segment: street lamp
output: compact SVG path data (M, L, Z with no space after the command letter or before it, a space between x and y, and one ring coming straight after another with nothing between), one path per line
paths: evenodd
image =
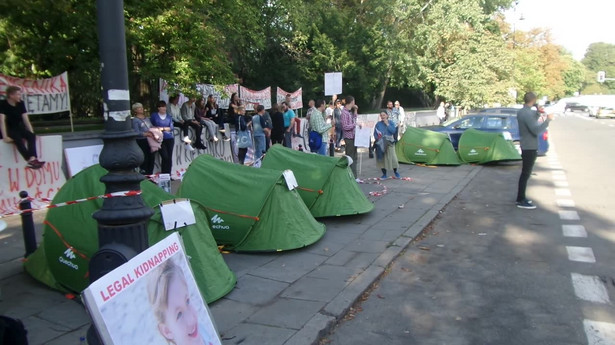
M97 0L98 29L105 126L105 130L102 136L104 144L99 160L101 166L108 170L108 174L99 179L106 185L106 193L125 191L140 191L140 182L145 178L134 169L142 163L144 157L135 140L136 134L132 128L130 117L130 105L123 5L123 0ZM145 204L139 192L136 195L104 199L102 208L92 215L98 223L99 250L92 256L89 266L90 281L93 282L130 259L148 247L147 223L154 211ZM88 344L101 343L93 325L88 331Z

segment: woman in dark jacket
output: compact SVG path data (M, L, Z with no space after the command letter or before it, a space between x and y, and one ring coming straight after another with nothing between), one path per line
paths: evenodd
M279 104L273 104L272 109L272 113L271 118L273 127L271 133L271 140L273 145L278 144L282 144L284 139L284 120L283 113L279 109Z

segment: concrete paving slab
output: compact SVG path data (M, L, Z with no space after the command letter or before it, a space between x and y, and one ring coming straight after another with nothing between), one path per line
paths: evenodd
M272 345L279 345L283 344L298 331L295 330L247 323L243 323L221 335L224 344L257 345L261 345L265 344Z
M226 297L211 304L209 306L211 312L215 317L214 321L218 330L218 332L223 333L235 327L257 311L259 307L252 303L247 303L235 301L228 298Z
M238 278L236 287L224 297L227 299L247 303L254 305L266 305L275 299L278 294L289 286L288 283L275 280L247 274Z
M267 264L254 269L251 274L267 278L284 282L291 283L297 280L317 267L325 261L329 257L322 255L318 255L306 252L307 251L293 251L281 256Z
M263 307L247 319L247 322L283 328L298 330L302 328L325 304L325 302L319 301L311 301L280 297L270 305Z

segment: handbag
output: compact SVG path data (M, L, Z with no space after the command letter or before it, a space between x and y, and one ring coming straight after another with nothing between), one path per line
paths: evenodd
M311 151L314 152L318 151L321 148L322 144L322 135L316 131L310 131L309 134L309 139L308 143Z
M247 148L252 146L252 139L249 131L245 130L247 131L238 131L237 134L237 142L238 148Z

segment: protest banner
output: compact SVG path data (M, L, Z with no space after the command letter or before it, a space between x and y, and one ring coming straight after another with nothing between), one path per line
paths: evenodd
M21 88L22 92L22 98L25 104L28 114L43 114L56 113L70 111L70 104L68 78L67 71L59 75L51 78L34 80L35 79L25 79L0 75L0 98L6 98L6 88L9 86L17 86Z
M302 95L302 88L300 88L294 92L292 93L285 91L279 87L277 87L277 92L276 99L278 104L284 101L285 101L285 99L286 95L290 94L291 100L291 109L298 109L303 108Z
M239 89L239 84L231 84L221 87L209 84L197 84L196 87L200 95L205 99L211 94L213 95L220 109L228 109L231 95L234 93L238 93ZM159 98L167 103L169 99L169 85L167 81L163 79L159 79ZM188 100L186 96L179 92L179 98L178 107Z
M256 105L263 105L267 109L271 109L271 87L268 87L262 90L253 90L240 86L240 97L246 109L247 110L251 111L255 109Z
M179 344L196 343L210 345L220 345L221 341L213 322L213 318L199 291L179 234L175 232L139 254L129 261L100 278L83 291L82 296L87 309L90 314L103 343L111 345L133 344L166 345L170 343ZM178 313L184 317L178 317Z
M237 93L239 89L239 84L232 84L221 87L209 84L197 84L197 89L204 99L206 100L209 95L213 95L220 109L228 109L230 102L230 98L233 93Z
M37 199L46 198L52 199L55 194L62 186L65 182L65 177L61 167L62 165L62 136L58 135L52 135L50 136L37 136L37 146L40 160L46 162L42 168L36 170L26 167L26 162L18 152L14 144L0 142L0 214L5 214L15 210L20 199L19 194L20 191L27 191L29 196Z
M325 73L324 84L325 96L330 96L340 94L342 93L342 72L335 72L333 73Z

